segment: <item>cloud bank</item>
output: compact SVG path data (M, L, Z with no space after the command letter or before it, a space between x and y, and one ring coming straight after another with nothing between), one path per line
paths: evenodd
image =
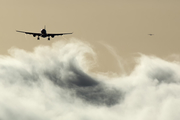
M68 41L63 41L63 40L56 42L51 46L39 46L35 48L33 52L29 52L16 48L9 49L10 56L0 56L0 120L78 120L154 120L175 120L180 119L180 83L180 65L178 61L174 62L170 62L156 57L148 56L143 55L137 59L137 63L135 68L130 75L120 75L114 77L99 73L90 73L89 69L96 65L96 54L89 44L76 39L72 39ZM91 56L92 60L87 59L87 56Z

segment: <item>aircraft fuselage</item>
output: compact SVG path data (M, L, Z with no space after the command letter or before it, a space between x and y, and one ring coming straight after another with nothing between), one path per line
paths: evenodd
M41 35L42 33L41 37L47 37L47 34L45 29L41 29Z

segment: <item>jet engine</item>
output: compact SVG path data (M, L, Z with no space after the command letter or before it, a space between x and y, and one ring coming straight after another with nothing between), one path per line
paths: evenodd
M36 37L35 33L34 35L33 33L33 37Z

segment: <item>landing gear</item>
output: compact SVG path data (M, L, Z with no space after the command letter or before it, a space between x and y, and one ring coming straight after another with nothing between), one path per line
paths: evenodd
M39 40L40 39L38 35L37 40Z
M50 40L50 37L48 37L48 40Z

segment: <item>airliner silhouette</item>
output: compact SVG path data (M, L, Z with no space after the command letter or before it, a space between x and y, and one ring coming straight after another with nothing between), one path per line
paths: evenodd
M48 37L48 39L49 41L51 36L53 39L55 35L56 36L62 35L60 36L64 35L71 34L73 33L54 33L56 34L52 33L47 33L46 30L46 26L44 26L44 29L41 29L41 33L37 33L22 31L16 30L16 32L19 32L32 35L35 37L38 36L37 39L37 40L41 39L38 37L44 37L42 38Z
M151 36L155 34L147 34Z

